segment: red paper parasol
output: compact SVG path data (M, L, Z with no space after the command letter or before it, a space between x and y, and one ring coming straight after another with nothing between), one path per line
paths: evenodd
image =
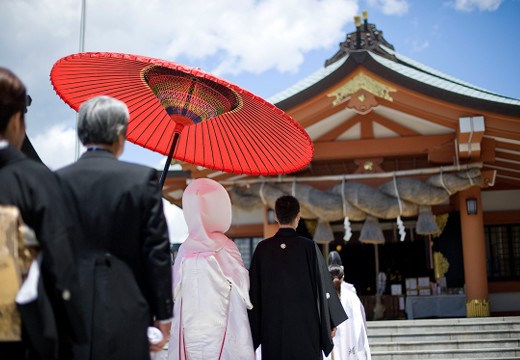
M126 138L135 144L169 156L161 180L162 185L172 158L211 169L240 174L257 175L274 175L293 172L302 169L311 161L313 152L312 142L305 130L288 115L263 99L233 84L197 69L191 68L171 62L147 57L115 53L81 53L62 58L56 62L51 71L51 81L57 94L76 111L85 100L98 95L108 95L125 102L130 110L130 119Z

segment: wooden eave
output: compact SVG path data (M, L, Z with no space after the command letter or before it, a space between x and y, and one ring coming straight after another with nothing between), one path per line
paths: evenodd
M362 73L379 83L394 89L389 100L377 96L377 102L379 106L420 119L445 129L445 133L429 135L420 133L412 128L372 111L367 114L356 114L347 120L341 121L323 134L313 138L315 148L314 159L308 167L290 176L312 176L344 174L358 172L364 160L377 163L376 171L390 171L407 170L455 163L457 132L460 117L484 116L486 128L481 140L478 159L467 159L472 161L479 160L484 162L484 170L497 172L495 189L520 189L520 106L471 97L426 84L388 68L377 61L365 50L351 52L347 60L333 72L313 85L275 104L290 115L306 129L344 111L346 107L342 103L334 105L331 93ZM191 178L210 177L217 181L231 179L238 175L221 173L187 164L182 164L184 170L189 170ZM338 141L338 137L354 126L360 126L360 139ZM381 138L374 136L373 127L374 122L393 132L397 136ZM167 181L168 191L186 187L178 180ZM364 180L368 184L378 185L378 180ZM180 199L169 199L180 206ZM324 183L315 183L316 187L323 188ZM468 84L457 84L467 88Z
M342 122L325 133L313 139L315 146L315 154L310 167L297 173L302 176L325 174L327 167L319 165L329 162L352 161L358 159L384 158L379 168L391 172L390 168L399 169L407 157L427 166L433 161L439 163L453 163L455 159L455 142L460 117L484 115L486 128L481 144L479 158L492 169L496 156L513 162L507 164L513 171L500 167L497 171L499 181L515 187L520 186L520 174L514 171L520 162L516 153L520 154L520 107L516 106L472 98L434 87L404 76L381 65L365 52L350 54L350 58L332 74L310 87L276 105L280 107L288 113L306 129L346 109L341 103L334 107L330 93L346 84L361 72L378 82L394 89L391 100L377 98L378 104L441 126L452 131L446 135L422 135L411 129L394 122L373 112L365 115L358 114ZM396 133L398 137L382 138L374 138L371 123L377 123ZM361 139L340 141L336 138L357 124L361 126ZM502 148L513 153L500 152Z
M373 74L388 82L411 90L416 93L425 95L429 97L475 110L505 115L518 118L520 115L520 108L519 106L480 99L452 92L436 87L429 85L398 73L382 65L372 58L366 50L362 50L352 52L344 63L335 71L314 85L294 95L275 104L279 108L286 111L306 102L322 92L334 86L354 72L355 69L362 66Z

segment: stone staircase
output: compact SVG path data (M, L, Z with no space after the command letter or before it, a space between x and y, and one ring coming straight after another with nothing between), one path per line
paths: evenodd
M444 319L412 320L378 321L367 321L369 342L373 360L408 359L520 359L520 316L513 317L462 318Z

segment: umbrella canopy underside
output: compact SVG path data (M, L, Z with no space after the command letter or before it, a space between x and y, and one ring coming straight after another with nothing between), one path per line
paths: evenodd
M126 103L130 112L127 140L156 152L168 155L174 132L181 134L173 155L175 159L211 169L240 174L257 175L274 175L298 171L307 165L312 159L313 148L312 141L304 129L287 114L261 98L231 83L201 71L171 62L140 56L112 53L81 53L62 58L52 67L51 81L57 94L76 111L84 101L94 96L105 95L113 97Z

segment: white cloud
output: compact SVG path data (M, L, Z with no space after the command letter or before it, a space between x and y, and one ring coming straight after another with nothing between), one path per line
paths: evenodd
M330 48L332 53L345 34L345 26L358 11L358 0L221 0L217 1L195 0L131 0L123 1L86 0L86 18L85 51L105 51L129 53L159 58L202 68L225 78L245 74L259 74L269 71L296 73L308 52ZM28 120L31 133L42 141L49 128L73 118L75 113L64 104L54 92L49 80L50 71L54 63L62 57L79 51L79 41L81 6L81 0L0 0L0 48L2 52L1 66L9 67L24 81L33 99ZM51 165L56 160L48 160Z
M454 9L461 11L470 12L476 9L480 11L494 11L498 9L502 2L502 0L457 0L453 3Z
M120 2L93 0L87 2L87 12L85 50L90 51L118 51L197 63L211 58L215 64L204 70L221 75L245 72L261 73L269 69L276 69L281 72L295 71L303 61L306 52L316 49L323 49L336 43L344 35L342 28L357 11L357 0L287 0L283 1L273 0L231 0L209 1L203 0L175 1L169 0L125 1L123 10Z
M409 9L409 5L407 0L368 0L368 4L373 7L380 9L385 15L403 15L407 13Z
M414 52L421 52L428 48L430 45L428 40L424 40L423 42L413 41L412 43L412 47Z
M67 127L65 123L61 123L51 127L46 131L30 138L32 144L42 160L50 169L55 170L71 163L75 161L76 137L75 129ZM81 151L85 150L81 145Z

